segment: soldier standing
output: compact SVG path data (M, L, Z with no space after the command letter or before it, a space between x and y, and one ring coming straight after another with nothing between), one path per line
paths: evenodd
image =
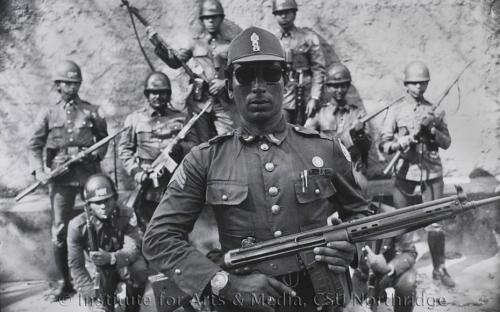
M54 80L57 90L62 98L56 103L46 108L39 116L35 124L34 130L28 145L31 170L38 181L46 181L49 176L45 169L47 167L53 170L81 151L107 136L107 126L105 120L98 112L98 107L80 99L78 93L82 80L81 68L73 61L64 61L56 68ZM81 188L89 176L101 170L99 162L105 157L107 146L91 154L87 158L71 167L67 173L54 179L49 186L49 191L52 213L52 240L54 248L55 263L63 278L61 285L52 292L52 299L56 301L64 299L74 293L68 267L66 239L68 222L71 218L76 196L81 192ZM44 148L46 152L45 167L43 159Z
M435 115L433 105L423 97L430 80L429 70L425 64L417 61L407 65L404 72L404 84L408 94L403 101L389 111L381 136L380 150L388 154L403 151L394 167L395 177L395 186L393 190L393 199L395 206L399 208L413 204L420 199L424 202L437 199L442 197L444 188L442 163L439 154L439 148L446 149L451 145L451 138L444 118L444 112ZM445 267L445 237L441 225L433 224L427 228L428 232L428 243L434 269L432 274L434 279L440 279L445 286L454 288L455 284ZM421 196L417 195L419 189Z
M312 114L317 108L321 95L325 73L325 58L318 35L312 29L297 27L294 23L298 9L295 0L273 0L272 9L274 15L280 27L280 31L276 35L279 39L285 51L287 65L289 72L289 80L285 88L283 106L286 120L291 123L304 124L306 118ZM306 103L300 107L296 106L299 101ZM300 117L305 115L305 119Z
M206 203L213 207L219 231L219 238L223 252L257 242L261 242L325 225L328 217L336 211L344 220L369 214L368 203L359 194L352 175L352 167L338 142L313 130L286 123L282 111L285 65L284 53L278 39L268 31L252 26L238 35L231 43L228 54L228 81L229 95L235 102L243 124L238 129L193 148L173 175L171 182L146 231L143 246L143 253L152 266L172 279L186 297L210 292L227 302L216 307L222 311L274 310L265 303L257 304L250 298L254 295L277 299L284 294L300 297L307 305L278 307L278 311L317 311L312 281L299 256L275 264L287 268L291 273L277 279L258 273L239 275L226 272L191 246L186 239ZM314 249L315 260L326 264L339 279L346 282L350 278L347 268L354 258L355 246L347 241L331 241L328 246ZM305 170L309 173L307 182L300 176ZM334 310L332 305L324 307L324 311ZM241 305L234 302L239 298Z
M176 55L161 45L156 46L155 53L170 67L175 69L181 67L181 62L187 62L192 58L194 65L193 72L201 77L193 81L191 94L187 100L187 104L189 115L200 112L205 103L212 100L213 106L210 114L201 117L195 126L200 143L205 142L213 136L213 126L215 126L216 133L220 135L229 131L234 127L238 120L235 120L234 107L226 96L225 83L225 66L227 58L227 48L233 37L222 32L221 27L225 15L223 8L218 0L205 0L201 2L199 18L204 28L204 32L193 38L186 47L181 48ZM209 82L207 86L202 80Z
M163 175L155 178L150 175L151 165L155 160L177 135L182 128L185 118L185 114L175 110L170 103L171 93L171 85L168 76L160 72L152 72L145 81L144 94L147 100L147 106L136 111L126 117L125 126L129 128L121 137L119 145L119 155L125 169L137 184L141 184L145 187L135 208L140 227L144 231L156 207L160 201L171 175L165 168ZM175 146L169 154L176 162L180 162L185 154L189 151L190 145L184 142ZM152 178L157 179L158 186L153 184Z
M84 195L86 204L90 210L79 215L70 221L68 231L68 259L72 277L79 294L85 299L85 303L100 306L106 311L114 311L115 292L120 281L126 282L127 298L125 312L139 311L140 303L139 296L143 294L147 277L147 265L140 252L142 238L137 224L137 220L133 211L120 205L117 200L118 196L113 182L108 176L101 174L95 174L90 177L84 186ZM86 267L86 261L94 271L100 270L100 274L93 274ZM94 286L98 285L98 295Z
M346 95L351 85L351 74L347 67L339 63L331 66L328 70L325 85L324 99L325 103L319 109L314 116L307 119L305 126L316 130L330 133L339 138L349 151L357 173L356 175L358 182L361 186L366 185L365 171L368 159L368 154L372 141L367 128L359 119L366 114L364 108L357 105L358 104L347 102Z

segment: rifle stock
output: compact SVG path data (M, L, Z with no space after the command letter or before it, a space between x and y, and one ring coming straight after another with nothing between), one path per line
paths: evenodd
M47 184L57 177L62 175L68 171L71 165L79 162L89 155L103 146L113 139L119 134L124 131L128 129L128 127L125 127L115 133L104 138L94 144L86 149L80 152L69 160L62 164L51 172L47 180L43 181L38 181L34 183L27 188L20 192L15 198L16 201L19 201L26 196L34 191L39 187Z

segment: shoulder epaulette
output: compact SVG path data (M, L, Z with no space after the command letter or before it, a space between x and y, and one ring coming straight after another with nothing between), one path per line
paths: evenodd
M217 136L209 140L208 142L210 145L219 143L228 138L234 136L235 130L233 130L228 132Z
M324 139L333 140L333 137L332 137L328 135L317 131L317 130L301 126L295 125L296 126L292 126L293 130L298 133L301 134L311 137L318 137Z

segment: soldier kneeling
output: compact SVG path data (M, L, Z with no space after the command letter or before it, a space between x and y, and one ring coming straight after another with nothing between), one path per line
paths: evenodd
M120 283L124 283L126 288L125 311L139 311L141 298L143 294L147 277L147 265L140 253L142 239L134 212L118 203L118 195L112 180L108 176L101 174L95 174L88 178L84 188L84 198L86 202L86 211L70 221L68 232L68 261L72 276L82 304L89 306L94 310L106 311L114 311L116 300L116 291Z

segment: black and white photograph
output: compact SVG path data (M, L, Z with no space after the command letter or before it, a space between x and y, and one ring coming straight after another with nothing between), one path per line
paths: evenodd
M500 307L500 0L121 0L0 0L0 312L317 312L497 312Z

